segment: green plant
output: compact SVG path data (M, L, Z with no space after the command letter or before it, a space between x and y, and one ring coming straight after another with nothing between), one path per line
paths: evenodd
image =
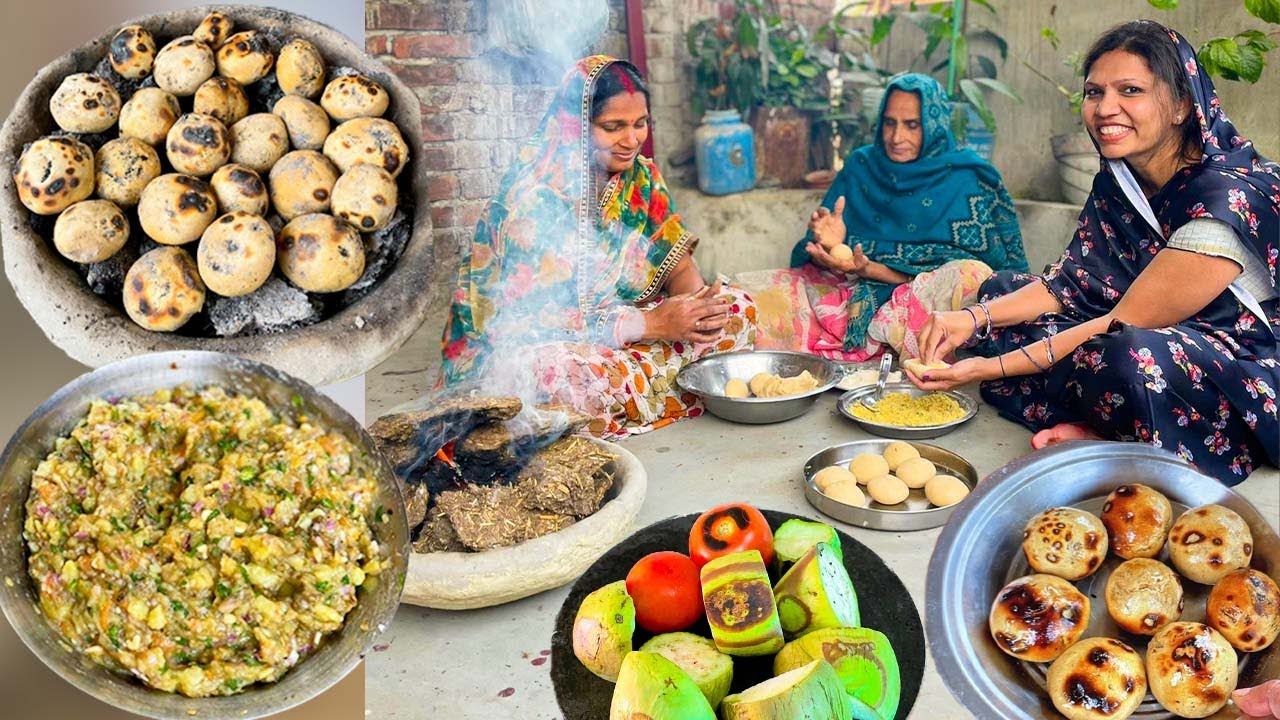
M962 96L975 110L988 130L995 132L996 121L987 98L995 94L1003 95L1016 102L1021 102L1020 96L1010 87L997 79L998 69L996 58L981 49L989 47L995 50L1002 65L1008 58L1008 42L991 28L970 23L966 18L970 0L953 0L955 2L932 4L927 11L920 11L913 2L904 15L926 34L926 43L919 59L927 65L934 62L934 55L941 47L947 47L947 55L926 70L944 82L952 99ZM998 12L989 0L971 0L972 4L982 7L994 18ZM964 135L963 113L959 113L959 135Z
M694 64L695 91L692 100L693 112L699 117L707 110L722 110L734 108L745 114L762 100L764 92L757 25L754 19L744 11L744 0L738 0L739 10L733 21L706 19L695 24L686 32L686 45Z
M1196 53L1208 74L1228 80L1257 83L1266 64L1266 54L1277 47L1277 42L1271 38L1280 36L1280 30L1273 30L1269 33L1256 29L1247 29L1231 37L1216 37L1205 41ZM1243 5L1249 14L1269 24L1280 25L1280 0L1243 0ZM1158 9L1169 10L1177 7L1179 0L1147 0L1150 5Z
M1072 90L1056 81L1053 77L1038 68L1024 57L1022 61L1023 65L1038 77L1052 85L1067 101L1072 115L1079 120L1081 113L1083 98L1082 84L1083 72L1083 53L1079 51L1072 51L1063 56L1062 64L1071 70L1072 79L1082 79L1076 85L1076 89ZM1043 27L1040 32L1041 37L1047 41L1055 51L1061 51L1061 41L1056 31L1049 27ZM1056 6L1049 12L1052 16L1056 10Z

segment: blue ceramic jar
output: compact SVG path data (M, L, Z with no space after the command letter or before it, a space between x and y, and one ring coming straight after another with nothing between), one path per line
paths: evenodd
M748 190L754 187L756 174L753 130L743 122L739 112L732 110L707 111L703 118L703 122L695 131L695 155L699 189L704 193L712 195L725 195Z

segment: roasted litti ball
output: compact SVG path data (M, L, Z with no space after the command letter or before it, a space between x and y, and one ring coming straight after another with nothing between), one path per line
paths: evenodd
M97 151L95 164L96 168L95 182L98 196L122 206L130 207L138 204L143 190L150 182L161 174L161 166L158 152L150 145L133 137L120 137L105 144Z
M380 118L358 118L341 123L329 136L324 143L324 154L343 172L359 162L377 165L386 170L395 178L409 160L409 149L396 125L390 121Z
M1142 703L1148 687L1148 673L1144 668L1142 656L1127 644L1113 638L1093 637L1072 645L1048 669L1046 688L1056 709L1070 720L1124 720L1132 715Z
M1178 518L1170 530L1168 544L1170 560L1179 573L1197 583L1213 585L1231 572L1249 566L1253 551L1253 539L1248 525L1237 513L1221 505L1205 505L1188 511Z
M357 164L340 176L334 186L332 196L332 213L356 227L361 232L372 232L386 227L394 213L398 199L397 185L389 173L379 167L366 164Z
M157 47L153 36L149 31L139 25L129 25L120 29L112 39L108 48L108 59L113 69L122 77L135 80L145 77L151 73L157 52Z
M55 223L53 235L54 244L60 254L76 263L91 263L104 261L122 248L129 236L129 223L121 209L115 204L107 200L85 200L72 205L60 214Z
M196 264L184 249L175 247L160 247L147 252L135 262L126 275L123 296L123 301L127 314L139 325L149 330L165 332L179 329L204 307L205 288L199 276Z
M849 471L856 477L859 484L865 485L872 479L889 474L889 466L881 454L873 452L857 454L848 464Z
M1166 625L1156 632L1147 647L1146 672L1151 691L1161 706L1180 717L1201 718L1214 714L1226 704L1237 683L1238 663L1235 651L1220 633L1207 625L1191 622L1174 622Z
M117 91L109 82L89 73L77 73L65 77L49 101L49 107L54 120L65 131L79 133L99 133L111 128L117 122L121 108L121 100Z
M328 115L319 105L299 95L285 95L276 102L272 111L284 121L292 148L304 150L321 150L330 130L330 120Z
M1111 551L1122 558L1156 557L1164 546L1173 518L1173 507L1164 495L1146 485L1131 483L1119 487L1110 493L1105 502L1100 518L1107 529Z
M218 205L224 213L239 211L254 215L265 216L270 205L266 184L257 172L243 165L229 164L218 169L211 178L210 185L216 197Z
M1089 599L1071 583L1056 576L1045 574L1034 574L1015 579L1000 590L992 604L989 616L989 630L998 647L1007 654L1027 662L1050 662L1057 658L1082 636L1089 624L1091 607Z
M311 42L301 39L294 39L281 48L277 62L277 80L281 90L287 94L310 98L315 98L324 88L325 74L325 64L322 56Z
M328 83L319 103L327 113L337 121L341 122L361 117L379 117L385 113L389 103L388 94L377 82L363 75L349 75L335 78Z
M169 131L181 115L181 109L177 98L172 94L157 87L140 88L124 105L121 111L119 121L120 135L133 137L154 146L159 144L165 140Z
M228 17L222 13L214 11L210 13L202 20L193 33L193 37L212 48L217 48L224 44L231 34L235 23Z
M1135 558L1126 561L1115 568L1107 580L1105 591L1105 599L1108 612L1117 625L1127 632L1144 635L1152 635L1161 627L1180 618L1184 606L1183 589L1175 572L1163 563L1149 558Z
M157 54L153 69L153 76L158 87L178 97L192 96L202 84L213 75L216 68L214 54L210 47L191 36L182 36L166 44Z
M200 275L208 289L220 295L231 297L248 294L258 289L270 276L276 261L275 235L268 223L260 216L242 212L231 212L220 217L205 230L199 243L197 257Z
M213 116L191 113L181 117L168 132L166 143L166 156L173 169L181 173L202 177L209 175L230 160L232 149L231 138L225 126Z
M217 203L209 184L198 178L180 174L166 174L155 179L144 189L138 208L139 221L145 234L158 243L168 245L181 245L198 239L217 214Z
M283 120L279 116L269 113L257 113L244 118L230 128L230 134L232 150L231 161L251 168L261 173L267 172L289 151L288 133Z
M1022 548L1030 566L1037 572L1053 574L1069 580L1077 580L1090 575L1097 570L1108 552L1108 542L1105 528L1097 517L1085 511L1068 507L1059 507L1047 510L1031 519L1025 528Z
M90 197L94 188L94 153L87 145L71 137L43 137L26 147L19 158L13 177L21 202L32 212L41 215L52 215L60 212L72 204Z
M1222 634L1235 649L1244 652L1257 652L1270 646L1280 635L1280 588L1268 575L1253 569L1241 569L1228 574L1213 587L1207 603L1207 623Z
M239 83L232 79L218 76L206 80L196 91L193 102L193 113L213 116L229 128L248 115L249 105L248 99Z
M219 47L216 54L217 73L235 80L243 85L248 85L266 76L271 70L274 64L274 57L267 36L256 31L250 30L237 33L227 38L224 44Z
M312 213L326 212L330 209L333 188L338 178L338 172L325 156L315 151L300 150L288 153L272 167L269 176L269 190L274 208L286 220Z
M896 471L899 465L908 460L920 457L919 451L911 444L900 440L895 440L888 445L883 452L883 456L888 464L890 471Z
M311 213L294 218L282 228L277 239L277 255L282 274L304 291L322 293L335 292L348 288L359 279L364 269L364 251L360 236L351 226L330 215L319 213Z

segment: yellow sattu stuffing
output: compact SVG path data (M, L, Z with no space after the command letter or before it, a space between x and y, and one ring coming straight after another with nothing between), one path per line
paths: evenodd
M42 610L70 645L107 667L130 672L152 687L191 696L231 695L256 682L272 682L316 649L321 637L340 628L347 613L356 606L358 587L382 568L382 554L371 527L385 511L375 506L376 485L357 460L358 449L342 436L312 424L307 417L276 417L262 401L211 388L198 392L182 388L119 402L97 401L68 437L61 438L33 474L24 527L30 573L38 588Z
M889 393L878 401L874 410L869 409L860 402L854 402L850 409L855 417L879 424L903 427L916 427L937 425L957 420L965 415L965 410L951 397L937 393L932 393L916 398L906 393Z

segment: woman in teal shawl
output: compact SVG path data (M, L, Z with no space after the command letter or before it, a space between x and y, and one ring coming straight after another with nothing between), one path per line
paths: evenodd
M1027 270L1027 266L1013 203L996 168L969 149L958 149L950 129L951 109L940 83L922 74L905 74L889 82L875 129L875 142L850 153L817 212L811 218L807 235L795 246L791 257L792 277L802 277L813 318L804 349L830 357L859 361L876 354L888 343L909 356L915 356L913 326L922 326L931 309L946 309L970 294L995 270Z

